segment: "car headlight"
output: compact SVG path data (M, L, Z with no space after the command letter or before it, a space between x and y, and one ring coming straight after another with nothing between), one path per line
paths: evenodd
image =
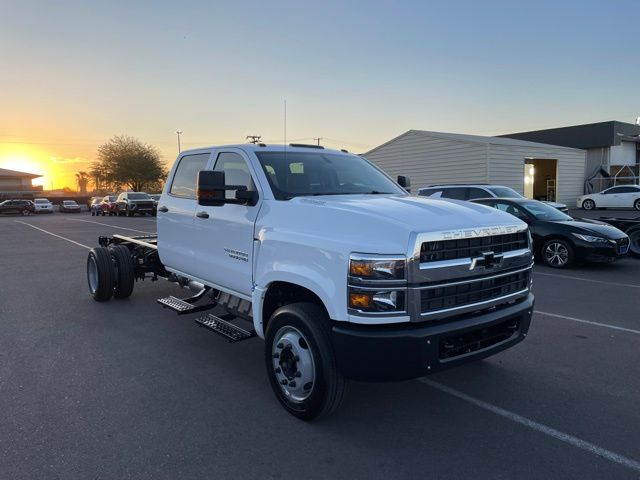
M349 271L350 276L365 280L404 280L405 276L405 259L397 257L371 256L363 256L355 254L350 256Z
M607 239L600 237L582 234L574 233L572 233L573 236L584 241L592 243L600 242L603 243L608 243Z

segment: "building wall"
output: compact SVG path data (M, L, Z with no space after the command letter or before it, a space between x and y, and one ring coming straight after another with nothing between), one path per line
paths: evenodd
M412 193L417 193L418 189L431 184L444 183L487 183L487 149L485 145L475 143L455 141L428 136L421 132L411 131L367 154L366 158L374 163L395 179L397 175L405 175L410 177L412 186Z
M514 188L518 192L523 193L524 181L524 164L526 158L557 159L557 184L556 201L570 205L574 205L577 197L583 194L585 169L585 152L577 150L541 146L537 147L514 146L508 145L491 145L489 153L489 182Z

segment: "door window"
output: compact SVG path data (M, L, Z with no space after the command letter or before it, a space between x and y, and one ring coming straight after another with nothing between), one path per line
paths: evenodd
M228 185L241 186L245 186L248 191L255 191L256 188L251 176L248 166L244 158L239 154L232 152L223 152L218 155L214 171L225 171L225 183ZM235 191L228 189L225 193L226 199L235 199Z
M510 203L502 202L498 202L494 204L495 208L510 214L522 220L527 220L528 216L524 211L517 206Z
M419 192L419 195L424 196L426 196L432 198L441 198L443 191L443 189L424 189Z
M198 172L205 169L210 153L203 153L201 154L185 155L180 159L173 178L170 190L170 194L176 196L190 198L196 198L196 189Z
M455 199L460 200L465 200L466 198L467 192L467 188L449 188L445 189L442 195L443 198Z
M475 187L471 187L467 189L468 191L468 195L467 200L470 200L483 198L487 198L491 197L491 194L490 194L486 191L480 188Z

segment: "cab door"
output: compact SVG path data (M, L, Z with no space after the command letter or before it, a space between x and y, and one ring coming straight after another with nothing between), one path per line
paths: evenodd
M255 205L236 203L226 203L221 206L207 206L197 205L194 218L196 234L194 238L195 264L197 276L212 285L230 293L249 298L252 292L253 273L252 269L254 250L254 227L261 203L259 198ZM248 191L257 191L260 196L255 180L256 176L246 155L242 150L230 148L217 151L213 170L225 172L225 184L230 185L241 185L246 187ZM235 191L226 191L227 200L235 200Z
M197 203L196 196L196 188L198 172L206 169L209 165L211 152L200 152L198 153L187 153L178 158L172 172L170 174L161 197L158 203L157 215L158 251L163 264L170 269L190 276L196 275L195 271L194 248L197 233L194 219L194 215Z

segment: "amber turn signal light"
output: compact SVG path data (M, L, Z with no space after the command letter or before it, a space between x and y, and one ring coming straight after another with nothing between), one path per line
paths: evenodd
M349 303L351 308L360 309L364 308L366 309L370 307L372 302L372 296L367 294L359 293L350 293L349 298Z

